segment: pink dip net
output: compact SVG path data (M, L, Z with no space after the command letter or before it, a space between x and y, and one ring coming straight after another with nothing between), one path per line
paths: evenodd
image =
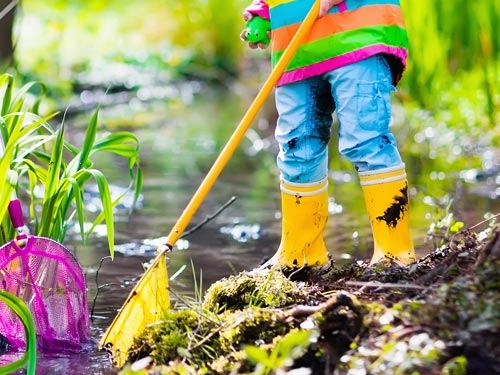
M90 327L84 274L77 260L67 249L57 242L47 238L28 235L26 245L20 248L14 239L0 248L0 287L22 299L27 305L33 316L36 328L38 349L48 351L67 351L74 352L82 350L82 344L88 343L90 334ZM6 304L0 301L0 333L7 338L11 347L16 348L25 348L26 340L23 326L19 319Z

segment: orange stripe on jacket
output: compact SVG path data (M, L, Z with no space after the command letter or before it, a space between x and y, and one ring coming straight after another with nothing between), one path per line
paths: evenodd
M305 44L341 32L376 25L397 25L404 28L405 26L400 7L393 5L370 5L351 11L333 14L329 14L317 20L307 39L301 44ZM290 41L300 26L300 23L295 24L280 28L272 31L272 52L284 50L288 45Z

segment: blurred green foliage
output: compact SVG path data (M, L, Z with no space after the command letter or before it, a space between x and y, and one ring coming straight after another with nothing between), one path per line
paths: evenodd
M241 0L230 2L219 0L203 0L165 2L157 0L149 0L141 2L122 2L115 0L104 2L96 0L80 1L49 0L42 2L26 0L17 15L16 24L17 59L19 68L24 74L31 74L52 86L52 80L57 86L65 83L69 88L77 73L103 62L123 62L139 64L159 63L159 67L186 74L196 74L219 79L237 74L244 44L239 40L239 34L244 25L241 14L245 3Z
M80 1L49 0L42 2L26 0L17 16L16 30L17 56L19 67L24 73L36 74L45 81L56 78L58 86L66 82L69 87L75 75L97 61L123 61L147 64L153 60L163 68L191 76L199 76L220 81L241 73L244 60L250 57L260 58L268 56L248 51L238 38L244 24L240 13L250 0L225 1L221 0L202 0L165 2L157 0L139 2L101 1L96 0ZM425 107L434 109L440 101L440 93L463 76L474 71L476 87L482 92L489 122L494 123L498 114L498 85L500 50L500 6L497 0L483 0L480 7L473 3L459 1L401 0L410 38L410 59L406 74L401 84L401 97L407 95ZM471 92L472 98L478 94Z
M469 96L474 99L479 88L487 107L486 112L491 123L497 122L498 110L498 75L500 67L500 4L495 0L483 0L480 7L473 3L455 0L443 1L421 0L401 0L410 40L410 56L408 69L402 84L411 97L427 108L437 109L443 91L446 91L457 82L470 74L474 74L474 86L468 88Z

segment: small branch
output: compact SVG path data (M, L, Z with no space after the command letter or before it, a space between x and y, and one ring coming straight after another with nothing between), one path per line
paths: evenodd
M474 229L479 226L487 222L497 218L500 217L500 213L498 213L493 216L478 223L469 228L470 230Z
M103 263L105 259L111 258L111 256L108 256L101 258L98 269L97 268L95 277L96 289L96 293L93 300L90 316L91 316L91 320L93 320L95 306L98 295L101 288L101 286L99 286L98 279L99 272L102 267ZM108 285L110 284L105 284Z
M348 286L352 286L366 288L391 288L414 289L421 290L425 289L424 287L417 285L413 284L409 284L387 283L369 282L351 281L347 281L346 284Z
M221 213L237 199L233 196L220 208L214 213L213 214L208 216L200 223L196 225L188 231L184 232L179 238L183 238L191 234L199 229L211 220L213 219Z
M357 314L359 315L358 307L356 301L351 298L351 295L345 292L339 292L331 296L327 301L315 306L298 305L291 308L282 316L286 319L289 317L298 318L304 318L317 313L325 313L333 310L341 306L346 306Z
M12 0L0 13L0 20L1 20L13 9L14 9L18 2L18 0Z
M475 263L476 268L481 264L487 259L496 260L500 259L500 228L497 228L493 234L491 239L483 246L481 248Z

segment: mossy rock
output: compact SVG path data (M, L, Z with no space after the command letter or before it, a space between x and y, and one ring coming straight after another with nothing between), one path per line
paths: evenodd
M315 294L320 291L309 284L306 288L304 282L296 282L291 280L282 273L278 271L272 271L267 273L261 272L252 273L245 272L222 279L212 284L206 292L203 304L203 308L211 311L230 310L238 310L249 306L275 308L281 308L306 301L315 298Z

